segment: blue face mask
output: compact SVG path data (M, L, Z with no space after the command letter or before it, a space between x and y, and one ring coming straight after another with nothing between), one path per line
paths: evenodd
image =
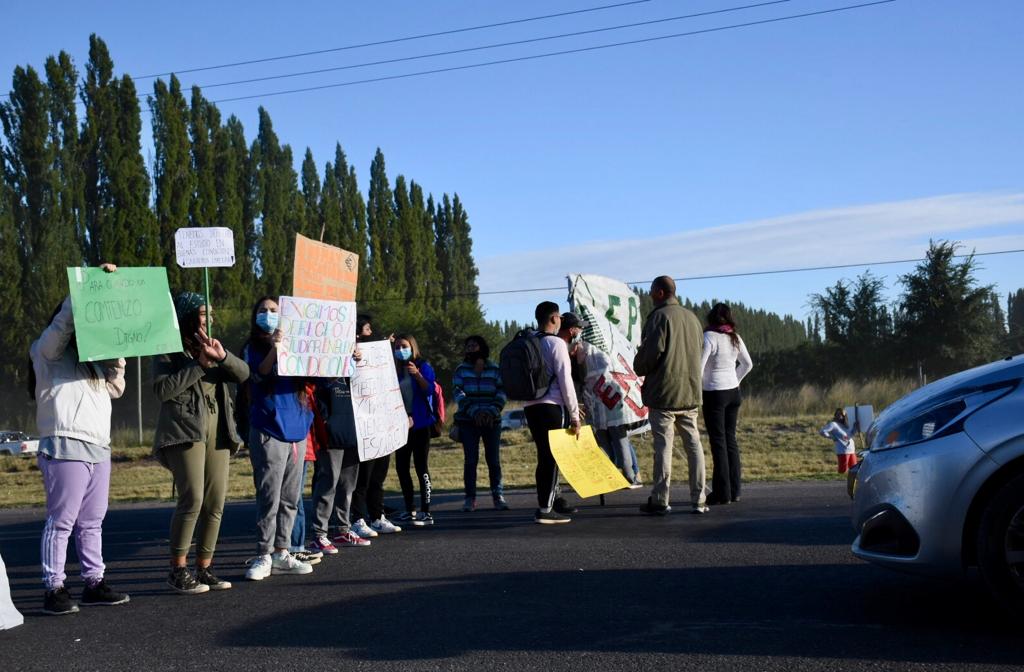
M412 352L411 348L399 348L394 351L394 356L396 360L401 361L408 361L412 359Z
M279 322L279 313L267 311L267 312L256 313L256 325L266 333L272 333L277 329Z

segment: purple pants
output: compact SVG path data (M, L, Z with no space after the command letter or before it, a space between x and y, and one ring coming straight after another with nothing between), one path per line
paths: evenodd
M105 569L102 557L102 523L107 511L111 468L110 460L95 464L78 461L53 459L39 454L38 463L42 474L46 495L47 517L41 541L41 555L44 583L48 591L63 586L66 578L65 569L68 541L74 530L76 549L80 560L82 577L90 586L103 578Z

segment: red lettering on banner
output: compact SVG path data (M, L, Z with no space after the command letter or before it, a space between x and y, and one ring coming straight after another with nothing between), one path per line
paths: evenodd
M603 376L596 380L593 389L597 396L608 409L614 409L622 399L622 394L618 392L610 382L606 382Z

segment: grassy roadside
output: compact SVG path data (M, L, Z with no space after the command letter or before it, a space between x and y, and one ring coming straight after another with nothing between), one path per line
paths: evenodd
M744 479L753 481L838 479L831 443L816 434L823 421L820 415L811 415L745 418L741 415L738 430L738 439L743 457ZM132 445L131 437L123 433L114 436L113 467L110 494L110 502L162 501L171 499L170 473L151 458L149 448ZM45 501L36 459L0 456L0 507L42 506ZM536 453L526 429L503 433L502 464L506 488L532 488ZM435 491L462 491L463 456L461 448L444 437L432 442L430 473ZM239 457L232 462L228 495L230 499L245 499L254 497L251 466L247 458ZM649 480L652 469L651 436L634 437L642 478ZM674 481L685 481L686 467L678 439L673 469ZM486 469L481 455L477 486L486 494ZM397 493L399 486L392 467L385 487ZM708 444L706 435L702 434L706 454Z

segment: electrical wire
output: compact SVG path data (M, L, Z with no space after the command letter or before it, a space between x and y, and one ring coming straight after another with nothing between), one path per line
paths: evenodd
M804 13L723 26L666 35L531 55L401 74L271 92L217 99L209 102L221 103L285 95L395 80L492 66L595 51L607 49L712 33L836 13L892 3L898 0L877 0L875 1Z
M792 0L769 0L764 2L644 21L525 39L429 53L319 69L216 83L199 85L204 90L214 88L282 79L382 65L392 64L432 58L527 44L579 36L653 25L738 11L792 2Z
M830 270L912 263L917 263L928 260L926 257L894 260L875 261L811 267L803 267L758 271L673 278L675 282L689 282L716 279L723 279ZM457 298L473 298L478 296L557 291L567 289L565 284L557 286L500 290L480 291L473 293L460 293L445 295L430 295L411 297L374 299L378 301L397 301L424 300L430 298L450 299ZM961 258L991 256L1020 253L1024 252L1024 248L976 253L951 254L951 258ZM649 285L654 279L637 281L628 281L623 283L630 286Z
M182 74L243 66L343 51L397 43L513 25L630 6L651 2L653 0L631 0L631 1L519 19L402 37L303 52L193 68L140 76L137 80L150 79L177 74Z

